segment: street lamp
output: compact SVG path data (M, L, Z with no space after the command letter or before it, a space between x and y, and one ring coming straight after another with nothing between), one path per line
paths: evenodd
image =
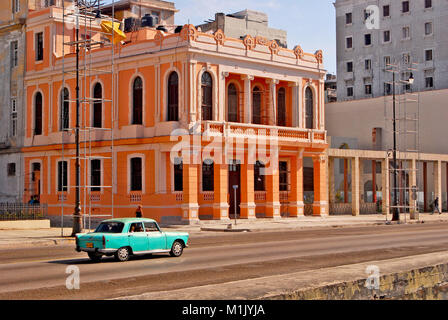
M76 233L81 233L83 228L81 216L80 193L80 145L79 141L80 121L80 98L79 75L79 52L80 54L79 45L79 17L80 13L79 8L80 3L77 0L75 4L75 15L76 23L75 27L76 31L76 87L76 116L75 139L76 151L75 174L76 178L75 201L75 209L73 217L73 223L72 236L76 235Z

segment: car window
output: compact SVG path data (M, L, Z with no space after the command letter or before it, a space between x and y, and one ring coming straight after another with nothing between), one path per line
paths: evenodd
M96 228L95 233L121 233L123 229L124 225L124 223L120 222L103 222Z
M151 222L146 222L144 223L146 232L158 232L159 230L156 224L157 223Z
M143 223L139 222L140 223L132 223L130 227L129 232L144 232Z

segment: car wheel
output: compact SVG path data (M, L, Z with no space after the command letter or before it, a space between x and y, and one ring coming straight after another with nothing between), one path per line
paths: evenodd
M174 257L180 257L182 255L183 251L183 244L179 241L175 241L172 246L170 253L171 256Z
M128 261L130 256L130 253L129 248L125 247L121 247L123 248L118 249L115 255L116 260L123 262Z
M92 260L94 262L100 262L102 258L102 255L100 254L95 253L91 252L89 252L88 255L91 261Z

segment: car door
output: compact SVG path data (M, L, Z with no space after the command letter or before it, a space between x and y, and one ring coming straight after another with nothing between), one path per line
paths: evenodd
M129 243L134 253L137 253L142 251L146 251L150 250L149 245L147 233L146 233L142 222L137 222L139 223L133 223L130 225L129 234L128 232Z
M149 242L149 250L160 250L169 249L167 248L166 247L166 238L165 233L161 232L156 223L152 222L145 222L145 229L147 233Z

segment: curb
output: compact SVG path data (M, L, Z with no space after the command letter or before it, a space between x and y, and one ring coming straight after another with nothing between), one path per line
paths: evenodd
M213 228L201 228L201 231L221 232L251 232L255 229L231 229Z
M75 239L47 239L45 240L21 241L19 242L3 244L0 244L0 249L23 248L27 248L37 246L47 246L60 245L75 244Z

